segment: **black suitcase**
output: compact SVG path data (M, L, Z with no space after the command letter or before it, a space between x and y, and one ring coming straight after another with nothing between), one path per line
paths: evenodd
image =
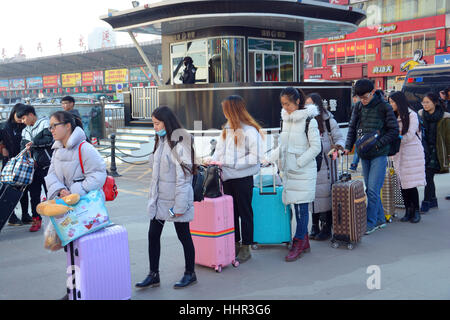
M0 232L4 226L9 219L13 212L16 206L20 200L23 194L24 188L18 188L8 184L0 183Z

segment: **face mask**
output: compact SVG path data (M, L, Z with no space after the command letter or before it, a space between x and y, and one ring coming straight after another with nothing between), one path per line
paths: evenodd
M163 129L159 131L154 132L160 137L162 137L166 135L166 131L167 130Z

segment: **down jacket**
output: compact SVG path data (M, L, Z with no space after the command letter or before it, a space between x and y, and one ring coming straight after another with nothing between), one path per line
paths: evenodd
M228 123L225 127L227 130L227 135L225 141L220 134L220 136L214 153L212 157L212 161L218 161L222 163L223 177L223 181L234 179L242 178L255 175L260 171L260 162L264 157L264 147L261 136L257 129L251 126L241 123L241 133L238 129L235 133L230 129ZM242 142L235 144L235 138L236 134L243 134L244 138Z
M189 222L193 220L194 214L192 179L192 175L188 172L184 173L180 163L172 153L170 146L167 141L167 136L159 138L159 143L155 152L150 155L149 162L152 169L152 176L149 191L149 197L147 209L151 219L155 218L160 220L164 220L176 222ZM178 143L174 148L173 153L178 154L178 158L187 165L191 165L190 151L186 144ZM172 218L168 212L172 207L175 214L183 214L182 216Z
M82 196L93 190L102 190L104 184L107 176L106 169L106 165L103 159L97 150L90 143L84 143L81 147L81 153L85 174L83 175L80 163L78 148L81 143L86 140L86 136L84 132L80 127L76 127L67 142L66 148L60 141L56 141L53 145L53 154L49 170L45 180L48 191L48 198L53 199L57 196L60 190L67 189L72 193L77 193Z
M409 112L409 126L408 131L401 140L399 152L393 156L394 166L396 172L400 180L402 189L408 189L426 185L425 174L425 164L424 151L421 140L421 133L419 129L418 114L410 109ZM401 133L403 124L399 116L397 119Z
M317 173L317 167L315 159L321 150L320 136L316 119L311 119L308 129L308 137L305 132L306 120L309 117L316 117L319 113L317 106L313 105L306 105L304 109L300 109L289 114L282 108L281 115L283 121L279 147L271 154L268 160L272 162L279 161L279 167L283 181L283 191L282 200L285 205L292 204L309 203L314 201L315 197Z
M330 123L331 134L334 144L344 147L345 143L344 137L336 121L333 117L331 113L327 111L322 117L324 121L324 128L325 130L321 137L323 149L323 155L322 164L320 170L317 174L316 194L313 206L313 212L317 213L330 211L332 209L331 194L331 176L329 170L331 163L331 159L327 155L331 149L332 144L325 122L328 118Z

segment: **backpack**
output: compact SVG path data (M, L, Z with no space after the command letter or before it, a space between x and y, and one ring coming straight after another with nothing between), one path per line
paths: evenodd
M192 185L194 196L194 202L200 202L204 200L203 187L204 183L206 174L206 168L203 166L198 166L197 170L197 174L193 175Z
M103 191L105 195L105 201L114 201L118 194L118 189L115 180L112 176L107 175L107 177L104 185L103 186ZM82 161L81 148L81 146L87 141L83 141L79 146L78 150L79 156L79 160L83 175L85 174L84 169Z
M320 171L323 157L323 145L321 140L321 150L319 154L315 157L317 168L317 172L319 172ZM306 119L305 132L309 142L308 132L309 126L310 121L315 117L309 117Z

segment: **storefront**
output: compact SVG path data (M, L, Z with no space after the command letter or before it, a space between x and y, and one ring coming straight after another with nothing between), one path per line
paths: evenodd
M305 47L305 79L346 80L356 80L362 78L368 78L374 80L376 88L387 90L400 90L407 71L418 65L433 64L435 60L435 54L447 51L446 43L446 15L431 17L361 28L356 32L338 37L307 41Z

